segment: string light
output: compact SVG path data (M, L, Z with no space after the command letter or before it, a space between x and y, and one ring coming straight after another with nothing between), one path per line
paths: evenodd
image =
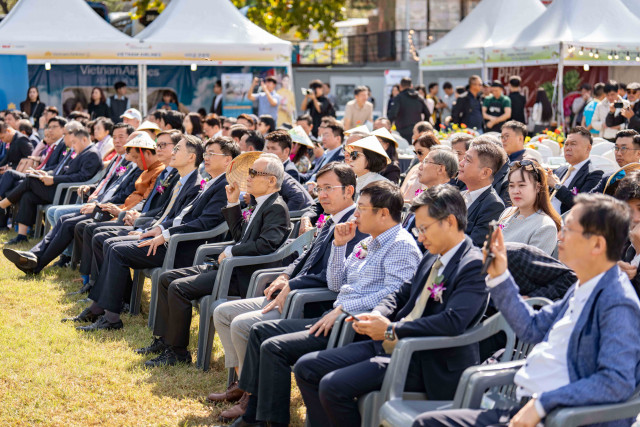
M581 47L578 53L578 54L582 56L584 54L583 49L583 47Z
M617 52L615 52L614 57L617 61L619 58L619 56Z
M594 56L597 60L599 57L599 52L597 49L594 55Z
M591 51L590 50L588 55L591 57L594 57L594 53Z
M589 64L584 64L583 68L584 70L585 71L589 71L590 67Z
M630 60L630 56L629 52L627 52L625 58L628 62Z
M613 56L611 51L608 55L608 59L611 60L613 59Z

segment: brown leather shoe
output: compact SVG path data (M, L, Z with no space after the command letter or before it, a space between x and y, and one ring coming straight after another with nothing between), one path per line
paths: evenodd
M224 422L229 422L242 416L246 412L249 400L249 393L244 392L236 405L224 411L220 414L219 419Z
M229 386L225 392L221 393L210 393L206 399L210 402L220 402L224 401L231 402L235 402L239 400L243 395L244 391L238 388L238 381L235 381Z

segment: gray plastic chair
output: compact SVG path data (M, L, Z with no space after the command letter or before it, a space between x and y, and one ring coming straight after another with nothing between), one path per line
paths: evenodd
M311 229L295 240L287 242L273 254L258 256L240 256L224 259L220 265L211 295L201 298L198 304L200 311L200 323L198 339L197 367L208 370L210 362L213 340L215 332L212 315L217 306L229 300L236 299L228 295L230 281L233 269L238 267L282 261L284 259L295 253L301 254L314 239L315 229ZM194 265L202 264L207 256L221 253L227 245L211 246L207 245L198 249Z
M394 350L380 391L369 393L358 400L364 426L376 426L387 421L391 425L401 426L410 425L417 414L435 410L464 407L465 398L464 391L458 386L453 401L429 401L424 393L410 393L404 391L411 358L417 352L429 350L458 347L480 342L501 332L505 333L507 338L504 352L499 362L507 362L524 359L533 346L519 340L501 313L497 313L457 337L441 337L407 338L400 340ZM515 387L507 387L491 391L489 398L499 401L512 395L515 400ZM532 306L544 306L552 302L545 298L530 298L526 302ZM470 367L462 375L460 383L465 379Z

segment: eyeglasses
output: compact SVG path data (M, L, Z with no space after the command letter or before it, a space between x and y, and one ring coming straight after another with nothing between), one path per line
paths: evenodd
M358 151L352 151L348 153L350 160L354 161L357 160L357 159L359 155L363 155L363 153Z
M614 152L619 152L623 154L624 154L629 151L638 151L638 149L625 147L620 147L616 146L613 148Z
M174 154L178 152L179 150L179 146L175 146L172 150L172 154L173 152Z
M226 156L228 155L223 153L205 152L203 155L204 158L209 158L213 156Z
M426 159L422 162L425 166L427 164L442 165L441 163L433 162L434 161L429 161Z
M585 235L589 234L583 231L571 229L563 222L562 222L559 234L563 234L570 232L579 233Z
M340 185L338 186L330 186L320 187L316 187L316 191L318 195L322 194L323 193L329 194L335 190L333 189L340 188L344 188L344 186Z
M416 154L418 156L423 156L421 155L425 154L423 150L413 150L414 154Z
M442 220L437 220L425 227L424 226L419 228L417 227L412 228L411 231L413 235L417 238L421 234L425 234L430 227L435 224L441 221Z
M274 176L273 174L265 172L257 171L252 168L249 168L248 173L250 178L255 178L258 176Z
M165 148L170 145L172 146L176 144L170 143L168 143L164 142L166 143L161 143L157 144L157 148L161 149L161 150Z
M377 211L379 208L371 206L367 206L359 205L359 203L356 207L356 211L357 211L361 212L369 210L373 211Z

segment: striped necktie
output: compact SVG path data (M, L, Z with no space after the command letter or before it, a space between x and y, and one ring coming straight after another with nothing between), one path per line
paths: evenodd
M171 198L165 210L162 215L151 227L152 228L157 226L161 224L168 215L172 208L177 198L180 189L182 185L182 181L178 181L173 189L172 193Z
M315 258L316 259L320 250L323 246L324 241L326 240L332 225L333 225L333 221L330 217L325 223L311 248L311 252L305 263L303 267L297 276L302 276L308 273L308 272L315 262Z
M106 177L102 180L100 184L96 189L90 196L89 198L94 198L101 194L102 190L103 190L115 171L117 170L121 162L122 158L119 154L114 161Z

